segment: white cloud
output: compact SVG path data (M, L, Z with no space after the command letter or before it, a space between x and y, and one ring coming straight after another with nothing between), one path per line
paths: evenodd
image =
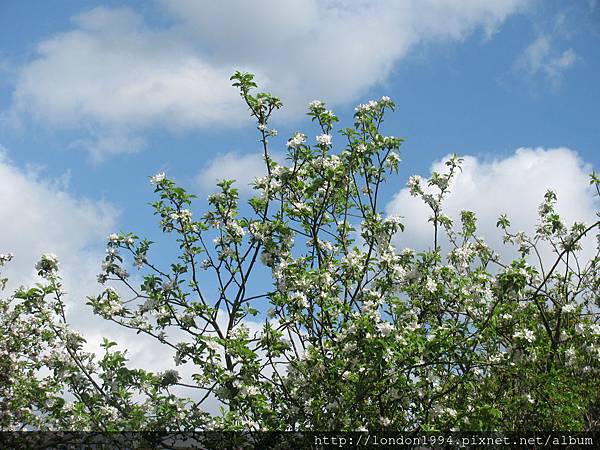
M241 154L237 152L230 152L218 155L207 163L200 171L195 178L196 185L202 190L211 192L215 191L217 182L225 179L230 180L236 180L234 186L239 190L240 194L246 195L254 193L252 186L255 179L266 175L266 166L264 160L262 151L257 151L253 153ZM278 152L270 155L273 160L280 164L284 164L284 156Z
M577 60L577 56L574 50L569 48L561 52L553 48L551 39L547 36L541 35L534 40L524 51L522 55L516 60L514 68L519 72L522 72L532 77L540 74L548 78L550 82L556 85L560 82L561 77L565 71L574 65Z
M336 104L353 100L372 85L386 80L394 66L414 46L424 42L439 41L460 41L480 27L489 34L511 14L517 12L524 3L512 0L489 1L425 0L411 0L400 2L393 0L368 1L318 0L265 1L258 7L254 3L237 0L201 3L189 0L163 0L162 2L171 13L181 21L182 28L215 53L217 62L239 62L247 66L261 68L271 82L270 89L282 96L284 103L290 105L293 113L300 111L314 97Z
M73 142L70 146L72 148L82 148L86 149L95 161L100 161L112 155L122 153L134 153L144 147L144 141L142 137L123 130L109 129L102 132L90 132L90 137L84 137Z
M496 228L497 218L505 212L511 221L512 230L533 233L537 222L537 209L547 189L553 189L558 195L557 211L569 226L576 220L591 224L596 220L595 215L600 206L589 185L589 174L592 170L591 166L582 161L574 151L564 147L551 149L535 148L519 148L514 154L503 159L485 160L472 156L465 156L462 171L457 175L451 187L451 191L444 204L444 213L451 217L456 224L460 224L460 211L467 210L476 212L478 220L478 234L503 255L502 231ZM398 235L396 243L400 248L407 247L425 249L433 247L433 227L427 222L430 212L420 199L411 197L407 188L402 188L386 207L387 213L405 216L406 231ZM445 172L443 159L431 165L431 171ZM592 237L584 241L589 251L594 249Z
M42 253L55 253L59 258L67 311L67 317L71 325L80 331L88 341L87 348L98 352L102 336L107 336L121 343L123 348L128 349L134 366L155 369L163 368L169 364L169 352L161 346L154 346L152 351L148 351L150 343L145 338L126 331L95 315L86 303L87 296L97 294L103 288L96 280L103 259L106 235L116 230L118 211L109 203L74 196L65 188L65 176L54 179L41 177L42 170L23 170L15 166L8 158L6 149L0 145L0 221L2 228L0 235L0 253L14 252L14 259L2 268L2 276L9 279L6 289L0 295L7 296L20 286L30 287L41 280L34 267Z
M193 129L216 125L235 126L247 114L228 78L235 69L248 69L257 73L261 86L281 95L288 108L284 114L297 115L312 98L323 98L334 105L352 101L368 88L387 79L395 64L419 43L437 41L460 41L476 30L483 29L488 36L510 15L519 11L524 2L516 0L477 1L453 0L362 1L322 0L265 1L260 4L238 0L214 2L198 2L182 0L162 0L162 5L173 26L151 29L140 15L129 9L98 8L75 17L73 29L53 36L38 44L36 56L19 73L8 118L17 121L30 117L51 127L88 130L90 137L79 141L96 156L138 149L144 144L136 135L151 127L165 127L169 129Z
M98 8L74 18L75 29L54 36L38 45L36 58L22 69L13 94L12 117L27 115L51 127L71 129L88 128L92 141L80 141L96 154L135 150L141 146L140 138L128 136L129 131L139 131L152 126L163 126L170 129L187 128L223 123L245 113L240 101L228 79L233 70L230 65L213 66L195 53L191 46L172 31L152 30L145 26L141 17L131 10Z
M207 165L200 171L196 177L196 183L203 191L214 191L216 188L216 183L224 179L232 180L236 180L235 186L240 192L247 193L252 192L251 184L255 178L265 175L266 171L265 163L261 154L257 152L242 155L235 152L230 152L225 154L220 155L209 161Z
M0 247L3 253L9 251L15 253L15 259L5 268L14 286L23 283L28 283L37 278L34 267L42 253L52 252L59 256L70 286L77 285L84 287L91 273L97 273L102 254L97 244L103 245L106 233L114 228L117 217L117 209L105 202L75 197L64 189L64 176L56 180L42 178L37 171L23 171L12 164L8 159L5 149L0 146L0 219L3 227L0 236ZM78 279L87 280L78 284Z

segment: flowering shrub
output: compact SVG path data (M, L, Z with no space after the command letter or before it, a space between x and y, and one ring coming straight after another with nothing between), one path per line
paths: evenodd
M517 249L520 258L506 262L478 236L474 212L462 211L459 224L444 214L444 200L460 170L461 159L454 155L446 163L446 173L433 173L428 180L412 176L408 182L411 194L422 199L431 211L432 249L395 249L393 235L403 231L402 218L382 216L381 187L398 168L401 139L381 132L385 114L396 107L388 96L356 107L353 126L334 132L338 117L320 101L310 102L308 114L319 129L315 138L297 131L287 142L287 163L282 165L272 160L269 140L278 133L268 125L271 114L282 106L278 98L266 93L254 94L253 75L237 72L232 78L258 127L265 164L265 176L257 179L247 207L240 204L233 180L224 180L208 199L209 209L202 216L192 213L194 197L161 172L150 178L158 198L152 205L163 232L172 235L178 244L178 260L168 265L150 261L151 242L132 234L110 234L99 280L107 289L88 301L97 315L152 338L174 351L174 369L160 373L128 368L125 353L113 350L115 343L105 340L102 358L82 351L83 338L68 328L56 256L44 255L36 267L46 282L2 301L2 379L0 386L2 428L133 430L250 429L279 430L499 430L598 429L600 399L599 251L587 261L582 259L582 237L598 232L599 223L566 225L555 211L556 195L548 191L539 210L539 225L531 235L512 231L508 217L498 219L499 232ZM212 398L223 404L222 415L212 416L203 407ZM549 266L538 254L544 244L554 249L556 260ZM194 368L191 380L183 380L176 367L188 364ZM129 271L138 270L142 284L133 283ZM175 395L172 388L189 389L189 395ZM600 195L600 180L593 174L592 183ZM10 261L11 255L0 255L0 264ZM267 270L273 282L263 282Z

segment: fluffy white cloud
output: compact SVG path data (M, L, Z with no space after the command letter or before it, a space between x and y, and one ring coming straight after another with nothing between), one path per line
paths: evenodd
M196 177L196 183L203 191L214 191L216 188L216 183L224 179L232 180L236 180L235 187L237 187L241 193L249 193L253 191L251 185L255 178L265 175L266 169L262 154L258 152L245 154L241 154L234 152L230 152L225 154L220 155L209 161L207 165L200 171Z
M59 266L64 288L67 294L64 298L70 323L88 339L88 349L99 352L102 336L107 336L121 343L123 348L128 349L135 366L158 369L169 365L169 352L160 346L155 346L152 351L148 351L149 343L144 337L125 331L94 315L86 301L86 297L102 290L96 279L104 254L104 246L107 234L115 230L119 212L109 203L74 196L64 186L64 179L49 179L41 176L40 172L23 170L11 163L4 148L0 145L0 221L2 228L0 235L0 253L14 252L14 259L3 268L2 275L10 279L5 291L0 295L7 296L20 286L30 286L41 281L34 267L43 253L55 253L59 258Z
M14 91L11 115L18 118L25 114L52 127L67 128L88 128L91 139L79 141L96 155L135 150L141 146L140 138L128 136L129 132L157 125L173 129L206 126L231 120L244 111L237 95L228 80L234 68L226 64L214 66L196 54L191 44L171 30L152 30L145 26L141 17L130 9L114 9L98 8L73 18L75 29L54 36L38 45L36 58L22 69Z
M199 128L213 125L234 126L247 114L228 79L235 68L255 71L262 86L282 96L289 109L284 113L295 115L312 99L323 97L333 105L352 100L372 85L386 80L395 64L418 43L436 41L459 41L481 28L489 35L510 15L518 11L525 2L516 0L408 0L401 2L393 0L365 1L318 0L265 1L260 4L238 0L207 2L180 0L162 0L162 5L172 24L161 28L150 28L139 14L129 9L98 8L75 17L71 30L53 36L38 45L36 56L19 72L8 117L16 121L29 117L53 127L88 130L90 136L77 143L86 147L98 158L111 153L134 151L144 144L136 134L150 127L160 126L175 129Z
M515 68L518 72L522 72L530 76L534 76L540 74L548 78L550 82L556 86L560 81L562 74L576 63L577 56L573 49L569 48L561 52L556 50L553 46L551 40L548 36L542 35L536 38L524 51L522 55L515 61Z
M36 171L23 171L10 162L4 148L0 146L0 218L2 225L2 233L0 233L0 252L14 252L15 259L5 268L14 286L24 283L29 283L37 277L34 267L41 254L50 252L58 255L70 286L77 285L83 287L89 280L89 275L97 273L102 256L98 244L102 247L106 233L114 228L117 217L117 210L108 203L75 197L64 189L62 180L43 179Z
M502 254L507 250L502 243L502 231L496 228L497 219L502 214L508 214L513 230L533 233L538 219L537 210L547 189L553 189L558 195L557 211L569 226L576 220L591 224L596 220L595 215L600 206L589 185L589 175L593 168L581 160L575 152L567 148L544 149L540 148L519 148L514 154L503 159L486 160L471 156L465 156L461 171L450 187L451 191L444 204L444 212L460 225L460 211L465 210L476 212L478 219L478 234ZM405 216L406 231L396 236L398 248L408 247L424 249L433 247L433 229L428 220L431 212L420 199L411 197L407 188L402 188L387 206L387 213ZM444 158L431 166L431 171L445 172ZM591 236L585 242L588 251L595 249Z
M285 103L291 104L293 110L301 108L314 97L326 97L327 102L338 103L351 100L373 84L386 80L395 63L417 44L439 40L459 41L479 27L489 34L509 15L525 3L512 0L487 1L425 0L408 0L400 2L393 0L364 1L323 0L263 1L260 8L254 3L237 0L214 2L196 2L192 0L162 0L163 4L180 20L183 28L215 53L217 62L237 61L247 66L260 68L269 76L274 92L281 94Z
M254 192L252 185L255 179L266 175L266 168L262 152L259 150L253 153L241 154L237 152L230 152L219 155L209 161L200 171L195 178L196 185L204 191L214 192L216 188L216 183L224 179L231 180L236 180L234 186L239 190L240 194L248 195ZM270 155L272 159L280 164L284 164L284 156L278 152Z

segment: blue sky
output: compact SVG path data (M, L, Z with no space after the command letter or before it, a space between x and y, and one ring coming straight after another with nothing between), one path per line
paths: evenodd
M596 1L520 0L444 0L366 1L267 0L258 5L242 1L197 2L192 0L88 1L3 0L0 4L0 194L0 252L16 253L10 274L21 283L34 278L33 265L41 252L58 253L72 293L88 294L102 257L105 235L113 231L132 231L155 237L158 229L147 203L153 200L148 177L161 170L204 199L215 177L225 174L247 181L259 175L260 157L255 129L228 78L235 69L252 70L263 87L282 98L285 108L273 121L280 135L272 141L274 151L283 151L288 136L300 129L313 138L318 132L303 114L308 101L321 98L339 115L343 126L349 125L355 105L386 94L396 101L398 111L387 118L386 133L405 138L400 174L386 187L387 211L412 217L401 245L426 246L424 211L403 190L409 174L425 175L450 152L468 156L463 177L449 202L450 215L468 207L480 213L483 231L491 240L496 216L505 212L513 215L517 225L530 229L535 223L535 208L547 186L558 191L561 211L570 219L592 220L599 207L587 187L586 173L600 166L600 6Z

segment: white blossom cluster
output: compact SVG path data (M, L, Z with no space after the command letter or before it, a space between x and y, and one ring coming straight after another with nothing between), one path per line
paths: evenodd
M125 244L126 245L133 245L135 241L132 236L127 236L119 235L115 233L111 233L106 237L109 246L116 246L121 243Z
M387 157L384 163L384 166L391 169L396 168L401 160L399 155L395 152L390 152L387 156Z
M309 103L309 110L313 111L316 110L324 108L325 106L324 102L319 100L314 100Z
M55 254L51 253L47 253L42 255L40 260L35 267L39 274L43 276L54 275L58 270L59 262L58 258Z
M456 268L460 270L465 270L468 268L476 254L475 246L472 243L468 242L462 246L455 249L451 251L449 257L454 263Z
M103 295L94 302L94 311L102 316L106 318L110 318L116 315L119 315L124 312L124 308L123 303L114 288L110 286L105 288Z
M319 169L330 170L334 170L340 167L342 164L342 162L338 155L330 155L328 156L319 156L315 161L315 167Z
M290 301L294 304L295 304L301 308L307 308L309 305L308 300L306 296L303 292L299 292L297 291L292 293L289 297Z
M377 101L373 100L369 100L366 104L360 104L355 108L355 112L359 113L372 112L373 112L377 110L379 105Z
M13 259L14 255L15 254L8 252L10 253L0 253L0 267L4 265L5 263L10 261Z
M518 330L514 332L513 337L516 339L522 339L530 343L534 342L535 340L535 332L529 329L524 329L522 330Z
M169 216L171 220L175 221L179 221L183 223L187 223L191 222L192 218L192 213L190 210L186 209L180 209L182 210L172 212Z
M114 274L119 278L123 280L129 278L129 273L120 265L119 244L120 242L133 243L133 238L129 237L125 238L116 234L112 234L107 237L108 243L106 250L106 255L101 267L102 272L98 275L97 279L99 283L104 284L110 275Z
M151 183L154 185L159 185L165 181L166 179L166 174L163 172L159 172L150 178Z
M300 133L295 133L293 137L286 143L287 147L291 149L295 149L305 144L306 140L306 136L304 134Z
M317 143L322 146L330 146L332 143L332 136L329 134L321 134L316 137L316 139Z

